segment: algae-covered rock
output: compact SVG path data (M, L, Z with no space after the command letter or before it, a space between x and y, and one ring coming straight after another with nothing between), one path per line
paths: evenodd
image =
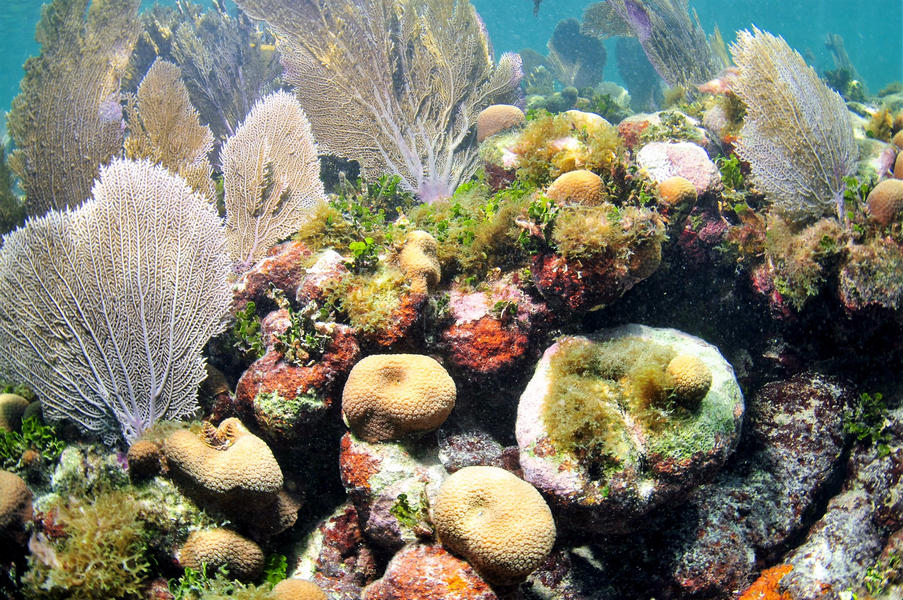
M349 432L341 439L340 470L342 482L360 517L361 528L370 542L383 549L392 552L430 532L431 526L426 512L446 475L439 461L435 446L424 441L386 442L371 443L359 439Z
M358 513L352 504L346 501L331 514L320 521L309 534L296 546L294 553L298 558L292 570L291 577L311 580L328 593L330 600L358 600L364 587L375 580L380 573L376 557L363 536Z
M713 345L677 330L628 325L584 337L563 337L545 352L519 403L516 432L524 478L552 498L568 522L599 532L614 532L629 529L636 518L704 482L721 467L737 443L745 404L732 368ZM703 398L681 399L682 386L673 379L667 368L675 357L696 357L698 371L708 370L711 380Z

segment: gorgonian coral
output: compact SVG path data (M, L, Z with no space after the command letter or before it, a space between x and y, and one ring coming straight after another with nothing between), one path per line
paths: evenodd
M515 101L520 77L520 63L516 55L506 54L495 65L486 31L473 6L466 0L241 0L237 3L253 17L265 19L278 34L286 81L292 85L310 119L317 139L325 151L358 160L368 178L387 173L400 176L405 189L415 191L425 203L447 196L476 171L478 158L472 132L479 112L491 104Z
M10 299L0 305L0 373L11 380L27 382L40 396L45 418L70 421L113 442L121 434L130 442L161 418L175 419L192 414L196 408L197 386L206 375L201 350L211 336L222 330L231 295L227 279L230 271L221 221L208 201L193 192L182 179L146 162L119 160L104 168L93 190L93 198L76 211L52 212L3 237L0 252L0 296Z
M44 8L35 38L41 45L40 55L27 59L20 94L14 99L8 119L9 130L17 148L10 157L10 166L20 178L27 198L26 207L29 215L41 215L49 210L76 206L87 199L99 167L120 151L122 144L122 109L120 103L120 83L139 32L137 16L139 0L55 0Z
M844 178L855 171L858 152L848 111L841 96L827 87L812 68L781 38L754 28L752 32L740 32L731 52L740 71L731 89L748 106L736 151L739 156L750 164L754 180L766 194L773 207L791 221L810 222L830 213L844 217L843 202Z

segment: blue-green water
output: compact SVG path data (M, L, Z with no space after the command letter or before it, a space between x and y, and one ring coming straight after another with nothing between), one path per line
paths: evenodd
M824 45L826 33L841 33L850 57L870 89L877 91L889 83L903 78L903 2L896 0L847 1L843 0L788 2L784 0L731 1L717 0L692 0L691 5L697 12L704 28L710 32L716 23L729 43L733 37L733 32L753 25L783 36L798 52L816 57L814 66L821 72L834 66ZM591 3L586 0L545 0L538 15L534 17L530 0L503 2L496 0L472 0L485 22L497 52L530 47L541 51L558 21L571 17L580 18L585 7ZM7 110L17 91L25 59L39 50L34 38L34 28L40 16L40 0L15 0L6 2L0 16L0 38L5 42L0 64L0 107ZM619 76L610 60L605 78L617 81ZM145 0L143 6L153 4Z

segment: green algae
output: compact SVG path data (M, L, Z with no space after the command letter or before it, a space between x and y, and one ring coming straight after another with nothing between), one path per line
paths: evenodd
M667 371L668 364L676 355L688 352L683 346L637 336L627 336L599 342L579 337L561 339L549 362L549 385L541 413L549 439L558 450L576 457L587 469L593 479L602 480L625 467L643 471L648 457L673 461L685 461L698 454L709 452L735 431L734 395L711 390L697 407L687 406L675 395L671 378Z
M324 406L325 401L313 387L290 398L285 398L277 392L258 393L254 401L255 406L264 414L267 420L272 420L290 425L298 422L307 414L316 412Z
M54 504L51 509L54 523L61 526L65 533L63 537L52 539L42 536L33 545L38 549L29 556L29 568L23 580L27 596L33 598L79 598L104 600L108 598L143 598L145 581L151 569L146 550L146 529L141 517L143 507L129 492L116 490L101 494L92 501L73 497Z

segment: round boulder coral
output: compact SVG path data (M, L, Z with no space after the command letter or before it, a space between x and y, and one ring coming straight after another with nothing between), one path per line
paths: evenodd
M697 199L697 192L696 188L688 179L678 176L672 176L662 181L658 186L659 192L664 202L670 207L675 207L687 204L694 205Z
M578 130L584 130L590 135L595 135L611 127L611 124L603 117L595 113L587 112L574 109L564 112L574 127Z
M533 486L506 470L488 466L464 467L451 475L441 486L432 508L432 518L439 538L446 547L464 557L484 578L493 583L514 583L524 578L544 560L554 545L556 530L550 509L540 494Z
M32 519L32 495L24 481L19 476L7 471L0 471L0 549L0 557L4 557L8 551L12 552L16 548L23 546L27 540L26 523Z
M192 532L181 549L179 559L182 566L200 571L204 563L211 574L224 566L228 571L229 576L244 580L256 578L261 572L264 565L264 555L258 544L230 530L218 528Z
M456 396L455 383L444 368L436 361L428 356L411 354L370 355L356 364L350 373L344 389L342 407L344 417L355 435L369 442L397 439L411 433L435 430L444 422L454 407Z
M900 219L903 214L903 180L897 179L885 179L872 189L867 198L868 209L872 220L882 226L887 226Z
M688 354L680 354L671 359L665 371L671 380L671 391L673 396L680 405L690 408L695 408L708 392L712 382L712 372L699 357Z
M23 415L29 403L26 399L16 394L6 393L0 395L0 431L13 431L19 428Z
M636 159L638 166L646 170L651 178L660 183L674 176L680 176L691 182L699 195L720 191L723 187L720 173L703 148L696 144L689 142L651 142L643 147L637 154Z
M515 105L497 104L488 107L481 111L477 118L477 139L479 143L487 138L510 128L522 125L526 119L523 111Z
M208 424L199 436L186 429L176 431L166 439L164 446L165 455L174 476L194 487L203 495L218 500L243 502L264 496L274 496L282 489L283 479L282 472L269 447L264 441L250 433L237 418L225 419L217 429Z
M400 268L407 278L412 281L414 289L425 292L436 286L441 276L441 271L437 253L438 243L432 235L424 231L416 230L408 233L403 247L398 258Z
M160 472L163 458L162 448L155 442L148 440L137 440L130 445L126 457L130 476L134 479L144 479L152 477L156 475Z
M604 199L604 183L600 177L591 171L580 169L562 174L552 182L546 192L547 196L559 203L572 202L592 206L600 204Z
M270 597L274 600L327 600L325 593L314 582L300 579L290 578L281 581L274 586L270 593Z
M680 331L628 325L586 336L564 337L546 350L519 402L515 430L524 478L553 500L565 525L602 533L629 532L650 510L679 498L706 481L723 465L738 443L744 407L742 394L731 367L714 346ZM709 389L694 407L673 400L675 377L667 371L671 362L683 355L703 363L687 370L698 374L685 377L698 394L706 381ZM677 372L680 359L672 370L680 381L684 376ZM710 376L696 373L706 369Z

